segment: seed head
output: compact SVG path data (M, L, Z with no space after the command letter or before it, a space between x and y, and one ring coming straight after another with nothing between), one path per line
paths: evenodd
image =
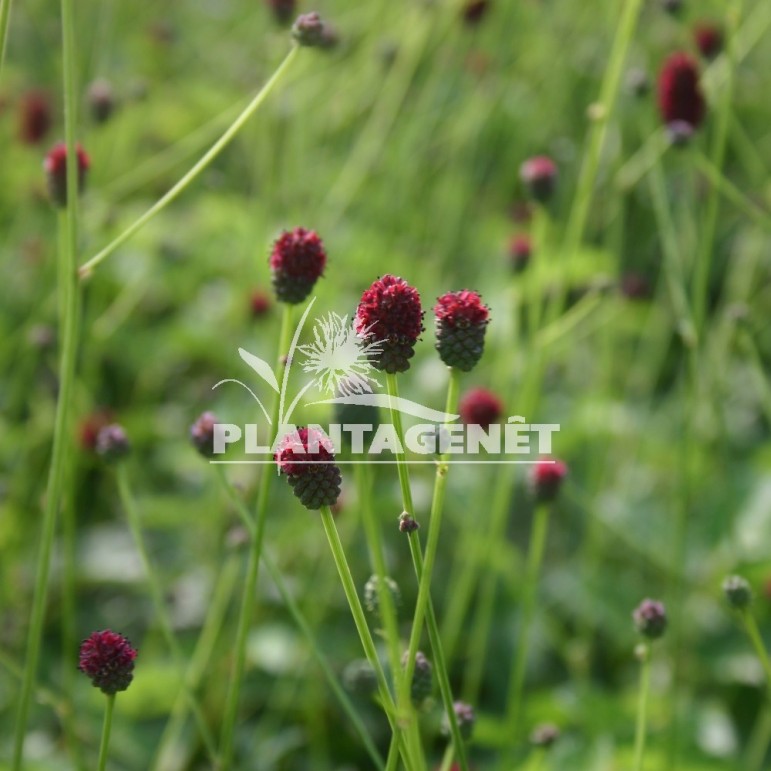
M715 58L722 51L723 45L723 34L721 29L717 26L711 23L700 23L695 26L693 31L694 41L699 51L704 58L710 60Z
M292 35L298 45L306 47L318 47L323 45L325 25L320 16L316 11L298 16L292 28Z
M722 586L726 599L731 606L737 609L743 609L749 606L752 601L752 590L748 581L742 577L737 575L733 575L725 579Z
M561 461L547 460L539 460L531 469L530 483L535 499L539 502L546 502L554 500L557 496L563 481L568 472L567 465Z
M119 424L111 424L103 427L98 432L95 446L97 454L109 462L115 462L120 460L130 453L130 444L124 429Z
M670 55L663 64L658 81L658 106L664 124L670 124L676 121L683 121L689 124L693 129L697 129L703 121L706 107L699 83L698 65L690 55L678 51Z
M214 413L208 411L203 413L192 425L190 429L190 438L193 445L198 452L204 457L209 458L214 456L214 429L215 425L218 421Z
M421 651L417 651L415 655L415 663L411 688L411 698L413 703L416 707L420 707L427 698L431 695L433 688L432 664ZM409 654L409 651L405 651L402 657L402 666L406 668Z
M24 144L34 145L39 144L45 137L51 128L52 120L52 109L50 99L44 91L34 90L28 92L22 96L19 107L19 137Z
M109 630L95 632L83 641L80 647L78 669L90 678L94 687L99 687L104 694L111 695L127 689L133 678L134 662L138 653L131 645L128 639L117 633Z
M88 102L92 117L95 122L101 124L107 121L112 115L115 109L116 103L112 86L107 80L99 79L92 82L88 89Z
M483 304L478 293L468 290L446 293L439 298L434 308L436 335L436 348L442 360L447 366L468 372L477 364L483 353L485 332L489 319L489 308Z
M55 206L63 208L67 206L67 184L66 180L67 172L66 165L67 149L65 143L57 143L49 152L44 161L44 170L46 175L49 193L52 202ZM90 164L89 157L78 143L76 149L78 176L78 191L82 192L85 185L86 174Z
M521 273L528 266L532 253L532 243L530 237L525 234L520 234L513 237L509 246L509 255L512 268L515 273Z
M354 329L365 345L379 343L379 350L372 355L371 362L374 367L392 374L408 370L416 342L424 328L419 293L404 280L392 275L386 275L374 282L363 294L354 319Z
M453 706L454 711L460 732L462 738L466 740L470 739L473 729L475 721L475 714L472 706L462 701L456 701ZM446 714L443 721L443 731L446 735L450 735L450 723Z
M280 237L274 242L269 261L272 272L273 285L278 301L293 304L300 303L309 295L319 277L323 275L327 257L323 244L317 233L298 227L290 232L284 231Z
M548 748L552 746L558 739L560 735L560 730L556 725L549 723L545 723L536 726L533 730L530 736L530 740L531 744L537 747Z
M494 393L482 388L472 388L462 397L459 403L459 412L464 425L478 425L487 431L490 425L499 421L503 413L503 403Z
M300 428L284 437L278 445L274 458L281 473L285 475L295 495L307 509L314 509L334 505L340 495L341 473L334 461L334 455L329 438L317 429Z
M667 626L667 617L665 607L661 602L645 598L633 612L633 618L636 629L642 635L650 639L655 639L662 636Z
M536 156L525 161L520 168L520 177L531 197L541 203L546 203L553 197L558 174L556 164L548 156Z

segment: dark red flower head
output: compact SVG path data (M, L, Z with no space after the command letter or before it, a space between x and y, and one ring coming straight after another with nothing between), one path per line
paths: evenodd
M294 23L292 27L292 36L298 45L306 47L318 47L324 44L325 25L318 12L311 12L299 16Z
M489 9L490 4L489 0L468 0L463 9L463 18L466 23L471 24L476 24L480 22L486 14Z
M513 269L516 273L522 272L528 265L532 254L532 244L530 236L526 234L520 234L513 237L509 246L509 253L511 265Z
M713 59L720 53L723 47L723 34L721 29L717 26L711 23L700 23L695 26L693 32L694 40L702 56L707 59Z
M270 9L278 23L284 25L289 23L294 17L296 13L296 0L266 0L266 4Z
M214 413L208 411L201 414L200 416L190 428L190 436L192 444L201 455L205 457L212 457L214 454L214 430L217 419Z
M520 177L533 199L545 204L553 195L555 189L558 172L556 165L552 159L546 156L536 156L525 161L520 168Z
M95 122L100 124L106 122L112 115L116 107L116 103L113 89L111 84L107 80L101 79L97 79L91 83L88 89L88 101L92 117Z
M500 399L494 393L482 388L475 388L468 391L461 399L459 405L459 412L464 425L478 425L487 431L491 424L498 422L503 414L504 406Z
M112 422L113 414L110 410L98 410L84 418L80 423L78 427L78 436L80 445L83 450L95 453L97 445L97 439L100 431Z
M658 81L658 101L660 113L663 121L667 124L683 120L695 129L702 123L705 113L705 102L699 84L699 76L697 63L689 54L677 52L669 56L662 67Z
M278 443L274 458L281 473L286 475L294 493L305 507L311 509L318 509L324 506L332 506L337 500L340 494L341 476L339 468L336 464L332 445L328 437L316 429L300 428L288 434Z
M67 203L66 161L67 155L66 143L57 143L49 152L44 161L44 170L46 174L50 198L57 207L66 207ZM78 191L82 193L85 183L86 173L90 165L90 159L79 144L76 147L78 175Z
M379 350L371 355L371 363L377 368L392 374L409 370L409 360L414 354L414 346L424 328L419 292L402 279L391 275L386 275L374 282L363 294L354 319L355 331L365 344L379 343Z
M118 424L108 424L99 430L96 441L96 453L109 462L116 462L128 455L131 449L130 443L123 427Z
M279 301L294 304L301 302L309 295L318 278L322 276L327 260L327 256L322 242L317 233L298 227L290 232L285 231L274 243L269 261L273 276L273 286Z
M52 122L52 109L50 100L46 92L35 90L27 93L21 97L19 117L19 136L22 142L33 145L40 143L45 137L50 129Z
M638 632L642 635L651 639L655 639L662 636L667 627L667 617L664 604L658 601L645 598L633 612L633 621Z
M250 299L250 305L251 315L255 318L259 318L265 315L270 311L271 305L271 299L267 293L259 289L252 292Z
M92 633L80 646L78 669L90 678L94 687L100 688L103 693L110 695L127 689L133 678L134 662L138 653L126 638L116 632L105 630Z
M483 304L478 293L468 290L446 293L439 298L434 308L436 327L436 347L442 360L447 366L454 367L463 371L469 371L477 364L483 353L485 332L489 319L489 308Z
M558 494L564 479L567 475L568 471L566 464L557 460L545 459L539 461L532 467L530 481L533 493L537 501L544 502L554 500Z

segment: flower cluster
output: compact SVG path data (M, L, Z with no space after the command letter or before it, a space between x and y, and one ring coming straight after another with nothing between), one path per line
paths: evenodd
M290 232L286 231L274 242L269 261L275 293L279 301L291 304L299 303L306 299L317 281L322 275L326 265L327 257L323 244L316 232L297 227Z
M489 319L489 309L483 304L479 295L475 292L464 290L457 292L450 292L440 297L434 309L436 324L436 348L443 362L448 366L467 372L477 364L483 353L485 332Z
M315 429L301 428L296 431L286 435L279 443L274 455L274 459L281 473L286 476L294 493L308 510L334 505L340 495L341 475L339 468L336 464L329 440L325 435Z
M96 631L83 641L80 647L78 669L90 678L94 687L98 687L108 696L127 689L133 678L134 663L137 653L127 638L110 630Z

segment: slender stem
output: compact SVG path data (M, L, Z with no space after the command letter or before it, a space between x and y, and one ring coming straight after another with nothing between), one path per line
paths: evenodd
M216 746L200 706L184 676L184 657L174 632L164 600L164 594L160 580L150 561L144 540L140 518L130 487L125 463L120 463L117 468L117 482L120 500L125 512L134 543L142 564L155 613L163 637L171 654L174 664L180 675L181 689L192 711L202 738L211 759L216 760Z
M451 743L447 745L440 765L438 771L451 771L453 761L454 757L454 745Z
M384 767L383 760L373 743L367 729L334 673L327 659L324 655L309 623L288 588L278 567L268 553L263 551L261 559L295 623L308 641L310 648L329 685L351 723L359 735L371 759L377 768L382 771ZM244 502L230 483L222 466L215 464L215 468L222 489L233 504L253 538L255 530Z
M771 688L771 663L756 621L752 613L746 609L742 611L741 617L748 635L762 666L767 679L767 685Z
M512 737L518 729L531 630L537 594L538 583L548 530L550 507L548 503L539 503L536 508L528 552L525 579L523 589L519 640L509 683L506 724Z
M7 43L8 32L10 20L12 0L0 0L0 75L1 75L4 62Z
M190 170L165 194L142 215L103 249L81 266L79 272L81 277L88 277L95 267L102 262L180 195L211 163L238 133L266 99L288 69L299 49L294 45L271 77L250 103L223 134Z
M26 648L26 662L19 697L13 747L12 771L20 771L23 765L24 746L31 696L35 688L48 592L48 582L52 550L58 514L65 491L66 462L69 439L69 422L75 375L75 365L79 330L77 264L77 162L74 150L75 138L77 94L74 77L74 35L73 0L62 0L65 124L65 133L67 145L67 185L66 248L60 256L59 280L60 314L63 324L59 368L59 392L57 402L51 458L43 517Z
M439 632L432 601L429 593L426 603L425 617L435 666L434 671L437 677L443 704L450 726L452 739L462 771L469 771L463 739L460 733L454 708L454 702ZM414 516L414 510L409 475L403 450L396 452L397 467L402 495L403 508L410 516ZM420 586L423 574L423 555L417 531L409 534L409 544L415 572ZM404 436L401 415L392 402L390 411L392 421L400 446L404 448ZM398 387L395 375L387 374L388 395L392 399L398 398ZM410 684L414 668L414 655L409 658L404 675L405 681Z
M640 647L641 666L635 740L634 761L634 771L642 771L646 739L647 714L650 685L650 670L651 648L648 644L643 643Z
M98 764L98 771L105 771L107 762L109 743L112 721L115 699L115 694L111 694L106 696L106 701L103 725L101 737Z
M260 559L267 515L270 487L274 474L273 469L267 465L263 467L259 483L255 517L255 527L248 559L246 575L237 624L233 669L225 703L220 741L220 771L227 771L232 761L234 734L241 686L244 678L246 655L246 643L255 601ZM285 357L289 349L292 327L292 305L284 303L283 307L278 352L278 374L280 380L285 367ZM274 394L271 416L271 425L274 431L278 430L278 424L280 405L280 394Z

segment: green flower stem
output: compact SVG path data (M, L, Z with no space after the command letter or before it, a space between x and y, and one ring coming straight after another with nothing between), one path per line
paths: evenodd
M506 723L509 736L515 736L519 725L529 644L541 566L545 549L550 513L549 503L539 503L536 507L528 551L524 584L522 589L521 616L519 631L519 639L509 682Z
M260 560L267 514L270 488L275 472L271 465L264 465L259 483L255 517L255 526L247 566L247 570L238 618L233 669L226 699L220 741L220 771L227 771L232 761L233 743L240 691L244 676L246 657L246 646L256 594ZM285 358L289 351L292 331L292 304L283 303L282 316L279 338L277 375L280 382L285 368ZM271 425L274 431L279 430L280 394L274 396L271 415Z
M159 578L150 561L144 540L140 518L130 487L125 463L120 463L117 468L116 475L120 500L125 512L134 543L141 561L157 620L163 637L170 652L175 666L180 675L181 690L188 703L196 721L199 732L211 759L215 761L217 752L214 739L207 725L202 711L184 675L185 667L183 654L174 632L165 603L163 589Z
M454 745L451 743L447 745L440 765L438 771L451 771L452 765L454 758Z
M222 135L188 172L164 195L143 214L103 249L81 266L79 272L81 277L88 277L95 268L179 196L210 164L239 132L251 117L264 102L289 68L299 49L294 45L268 81L249 104Z
M322 523L329 543L332 554L366 657L374 670L383 707L395 734L402 735L395 724L396 706L390 693L384 671L378 657L374 641L371 635L366 619L334 520L331 510L328 506L323 506L320 511ZM402 747L403 758L408 768L414 768L414 759L410 760Z
M115 699L115 694L111 694L106 697L105 711L100 744L98 764L98 771L105 771L107 762L110 736Z
M73 0L62 0L65 126L65 134L67 147L67 176L68 202L66 216L60 223L65 225L66 239L61 240L66 246L59 256L58 275L59 279L60 317L62 321L59 369L59 386L50 466L46 494L26 648L26 661L18 702L11 769L20 771L23 765L24 743L32 693L35 689L48 592L48 582L52 550L58 514L65 492L67 454L70 440L70 413L74 386L76 357L79 332L77 265L77 160L75 154L76 105L78 97L75 83L74 60L74 33Z
M2 74L7 44L8 32L10 20L12 0L0 0L0 75Z
M432 602L429 594L425 602L425 618L434 661L434 671L437 677L443 704L450 726L452 740L462 771L469 771L463 739L460 732L454 709L454 701L450 685L444 653ZM397 467L402 496L403 508L409 515L414 517L414 508L408 471L404 452L396 452ZM419 586L421 585L424 567L423 562L423 555L417 531L409 534L409 544L414 567ZM404 436L401 415L391 403L391 418L400 444L404 447ZM390 399L398 398L398 387L395 375L387 373L387 388ZM405 669L405 681L410 684L414 668L414 654L408 658L408 665ZM412 636L419 635L421 630L413 629Z
M391 593L386 585L385 580L388 574L380 529L372 504L371 489L372 485L369 467L366 463L357 463L355 467L359 504L371 561L378 579L377 591L380 614L384 629L389 661L394 683L398 716L397 725L400 729L403 721L412 721L413 713L409 688L405 678L401 678L400 643L396 611ZM393 748L397 745L398 738L395 734L392 740L392 749L389 753L389 762L397 762L398 756Z
M376 768L381 771L385 768L383 761L358 713L336 677L313 632L310 625L289 590L277 565L267 552L263 551L261 559L294 621L307 640L313 655L320 667L331 689L338 700L343 710L360 737L368 753ZM253 538L255 534L255 528L245 504L227 478L222 465L215 465L219 482L224 492L235 507L242 521Z
M633 771L642 771L644 758L647 730L647 716L650 685L650 670L651 646L644 642L640 647L641 666L635 738L634 761Z
M191 691L195 691L206 674L210 672L210 662L225 619L226 614L240 574L241 561L236 554L231 554L221 567L208 606L208 611L186 672L185 679ZM184 693L180 691L177 695L168 720L160 739L155 756L150 768L157 771L168 768L168 759L174 756L182 743L181 736L185 721L189 702ZM188 746L186 741L183 746Z
M693 278L693 305L695 326L699 339L703 341L706 323L706 315L710 270L714 250L720 197L720 191L717 185L711 185L705 213L699 229L700 235ZM721 97L716 118L715 132L710 150L711 165L719 171L723 168L730 122L734 81L737 58L737 32L743 8L743 0L733 0L728 6L726 15L727 63Z
M742 621L748 636L759 659L767 679L767 685L771 688L771 663L756 621L752 613L745 608L741 613Z

